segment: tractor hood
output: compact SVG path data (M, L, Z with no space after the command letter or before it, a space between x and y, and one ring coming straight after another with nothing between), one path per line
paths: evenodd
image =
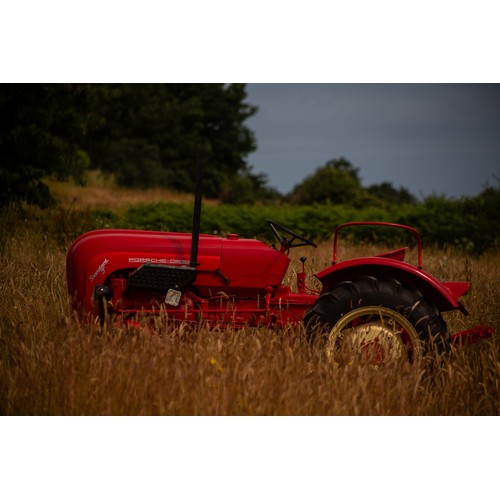
M109 276L114 273L124 274L148 263L169 266L189 267L192 235L188 233L163 232L130 230L95 230L87 233L76 239L68 251L66 263L68 290L75 307L85 306L88 311L91 307L90 299L94 287L99 284L104 284ZM227 293L245 291L249 296L261 294L266 286L276 286L280 284L288 267L289 261L288 257L259 241L254 239L241 239L236 235L230 234L225 238L218 236L201 234L199 238L197 276L194 285L200 295L213 295L223 291Z

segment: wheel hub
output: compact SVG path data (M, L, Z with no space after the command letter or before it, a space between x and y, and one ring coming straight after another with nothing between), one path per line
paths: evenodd
M418 337L413 327L404 316L388 308L370 306L357 309L345 314L331 331L327 343L327 355L335 361L347 360L348 364L351 364L355 356L360 357L364 363L376 365L382 365L391 360L401 359L405 354L407 348L418 348Z
M380 322L371 322L353 328L344 330L344 335L349 335L353 348L362 353L364 361L375 364L383 364L384 360L391 359L398 359L402 356L403 346L402 340L393 327L396 326Z

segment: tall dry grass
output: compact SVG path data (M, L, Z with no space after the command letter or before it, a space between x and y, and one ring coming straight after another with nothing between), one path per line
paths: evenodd
M54 179L45 179L52 195L58 204L63 207L75 207L79 209L111 209L117 213L121 213L131 206L143 203L153 203L169 201L176 203L192 203L195 195L177 192L164 188L151 188L147 189L131 188L124 188L117 185L114 177L108 176L97 170L87 172L84 181L84 185L80 185L73 182L61 182ZM205 200L205 203L211 204L216 203L216 200Z
M462 348L430 373L425 366L397 363L378 369L357 364L339 368L329 362L321 349L306 343L301 328L292 328L284 332L259 329L212 331L203 328L195 331L160 323L155 333L112 331L100 335L96 326L79 324L69 307L65 282L65 252L51 238L32 229L12 227L8 235L4 226L0 263L0 413L8 415L498 415L500 411L500 373L499 346L495 339L481 344ZM471 314L465 319L458 314L448 319L452 331L484 322L500 331L498 304L499 256L492 252L474 260L451 250L427 252L424 262L428 271L445 280L471 279L475 286L466 301ZM307 254L310 273L324 267L331 259L331 245L324 244L316 251L308 250L295 255ZM378 252L378 248L349 246L344 256ZM292 268L286 279L293 283Z

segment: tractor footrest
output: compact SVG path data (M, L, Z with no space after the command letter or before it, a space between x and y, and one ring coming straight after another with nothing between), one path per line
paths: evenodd
M196 268L190 267L167 266L158 264L146 263L130 274L128 280L128 286L134 288L148 289L161 292L166 292L171 289L178 290L183 290L195 280L196 276Z

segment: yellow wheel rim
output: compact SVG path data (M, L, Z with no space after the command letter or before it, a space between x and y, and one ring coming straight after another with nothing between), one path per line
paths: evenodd
M326 352L329 358L340 364L351 364L357 357L368 364L377 365L382 365L391 360L397 360L405 358L413 359L421 353L421 345L416 329L403 315L389 308L377 306L366 306L351 311L343 316L335 325L327 337Z

